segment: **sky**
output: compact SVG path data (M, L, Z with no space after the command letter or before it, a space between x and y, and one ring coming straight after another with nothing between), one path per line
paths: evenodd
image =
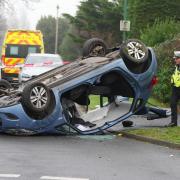
M40 2L38 3L33 3L31 8L30 6L30 10L28 10L28 17L27 17L30 22L30 27L34 29L38 21L41 17L41 16L46 15L51 15L55 17L56 17L56 8L58 4L59 6L59 13L61 17L61 14L66 13L70 14L74 16L75 15L77 10L77 6L79 5L81 0L40 0Z

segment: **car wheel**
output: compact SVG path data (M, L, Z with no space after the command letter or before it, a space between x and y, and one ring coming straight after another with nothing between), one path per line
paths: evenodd
M4 94L3 91L8 90L13 87L11 85L8 81L7 81L3 79L1 79L0 82L0 96L2 96ZM1 92L1 90L2 90L2 91Z
M36 113L43 113L47 111L49 107L51 100L51 96L50 91L47 86L46 86L42 83L39 82L35 83L29 84L23 89L22 98L22 103L29 112Z
M129 61L136 64L140 64L146 61L147 61L148 57L148 49L145 45L144 43L139 40L135 39L130 39L128 40L121 45L120 52L122 57L125 61Z
M84 43L83 50L83 57L92 56L100 56L102 57L106 55L107 51L107 46L105 42L101 39L97 38L93 38L88 40Z
M133 122L129 120L124 121L122 123L123 127L129 127L133 126Z

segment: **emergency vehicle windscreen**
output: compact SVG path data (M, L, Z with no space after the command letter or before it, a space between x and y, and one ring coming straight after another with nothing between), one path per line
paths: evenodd
M41 49L40 51L40 46L38 45L15 45L7 44L5 56L7 57L16 58L26 58L29 53L40 53Z

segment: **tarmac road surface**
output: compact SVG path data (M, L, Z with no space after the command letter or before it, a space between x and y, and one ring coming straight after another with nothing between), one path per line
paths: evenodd
M180 151L146 143L124 138L110 134L111 135L99 136L77 136L73 137L67 136L36 136L22 137L16 136L0 135L0 180L11 180L15 179L20 180L38 180L42 179L57 180L131 180L180 180Z

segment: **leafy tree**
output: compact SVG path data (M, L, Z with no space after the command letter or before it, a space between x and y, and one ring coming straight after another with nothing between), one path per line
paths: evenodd
M170 78L174 70L174 62L172 59L173 55L173 51L178 50L180 49L180 34L177 35L173 38L175 39L168 40L162 43L155 47L155 50L158 62L158 83L155 87L153 91L153 95L158 99L166 103L170 101L171 87Z
M174 38L180 31L180 22L176 22L175 20L171 18L168 18L164 21L162 21L156 20L152 26L150 26L148 25L146 29L145 29L141 32L140 39L148 45L150 46L154 46L163 42L167 40L170 40Z
M60 53L64 60L72 61L76 59L79 56L81 56L81 46L80 44L73 41L73 39L72 39L70 34L77 34L77 30L71 25L71 26L63 39L62 43L60 47Z
M180 19L180 10L179 12L180 6L180 1L178 0L170 0L172 1L166 0L158 0L160 1L154 0L129 0L129 17L131 21L132 27L131 25L132 35L133 36L138 38L140 34L140 31L147 27L147 25L151 26L154 23L155 19L163 20L167 19L167 17L176 19L175 20L175 21L179 21Z
M45 47L45 52L50 53L54 53L55 45L55 31L56 21L54 17L50 16L46 17L45 15L44 17L40 17L42 18L38 21L36 28L36 29L41 30L41 31L43 34L44 43Z
M71 35L71 36L75 42L77 42L82 43L83 41L92 37L98 37L103 39L110 44L114 43L119 42L122 40L121 32L119 30L119 22L121 18L122 20L122 11L121 0L107 1L109 0L89 0L85 1L81 1L77 14L75 17L73 17L67 14L63 15L65 16L69 19L72 24L77 28L78 32L79 33L75 35Z
M45 17L41 17L41 18L38 22L36 28L37 29L41 30L43 34L45 47L45 51L48 53L54 53L55 45L55 41L56 23L56 19L54 17L50 16L43 16ZM61 44L65 35L68 30L69 26L69 24L67 20L63 18L59 18L58 20L59 26L58 43L60 47L61 45Z

